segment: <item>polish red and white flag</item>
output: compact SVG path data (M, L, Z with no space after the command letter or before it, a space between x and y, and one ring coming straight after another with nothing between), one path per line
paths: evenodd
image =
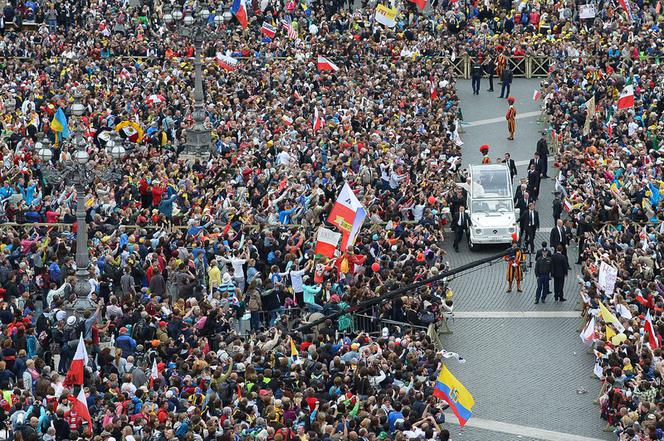
M312 123L313 127L313 131L316 132L320 130L322 126L322 120L320 117L319 112L317 106L315 109Z
M333 71L335 72L339 70L338 66L328 59L324 57L319 55L317 61L317 67L319 71Z
M653 350L660 347L660 342L656 332L654 326L650 312L648 309L645 319L644 327L644 331L648 333L648 341L651 349Z
M81 333L75 354L63 383L65 385L82 385L84 380L84 371L85 367L88 363L88 356L83 337L83 334Z
M72 410L80 417L87 422L88 426L91 431L93 430L91 417L89 411L87 403L87 399L83 388L81 388L78 395L76 397L70 396L68 400L72 401Z

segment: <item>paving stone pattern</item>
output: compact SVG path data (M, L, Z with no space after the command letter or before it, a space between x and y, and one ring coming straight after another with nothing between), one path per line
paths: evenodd
M449 367L473 394L476 402L475 415L480 418L613 441L615 436L602 432L604 425L599 416L599 408L591 403L597 397L599 382L592 377L592 359L578 337L579 318L459 318L450 323L453 334L442 336L446 349L457 352L468 360L464 365L449 362ZM505 265L503 261L459 276L450 283L455 295L455 310L460 311L574 311L577 302L576 279L580 267L574 264L578 252L574 246L568 251L572 269L565 285L565 296L569 301L562 303L554 302L552 295L545 305L534 305L536 282L532 270L524 274L523 293L506 293ZM491 147L490 157L494 159L509 151L515 161L525 161L532 157L541 129L535 117L518 120L516 141L506 141L506 122L467 127L462 135L464 164L480 163L479 146L486 143ZM484 79L481 94L473 97L470 81L458 81L458 87L465 121L477 121L502 116L507 108L506 102L485 91L487 83ZM447 424L454 440L490 441L527 440L529 438L470 427L462 429L456 425ZM538 207L542 227L537 236L536 249L542 240L547 240L553 224L551 211L553 180L543 180ZM464 242L459 253L452 251L452 238L448 237L444 245L451 265L455 267L499 252L506 247L492 246L471 253ZM540 81L516 79L511 94L517 98L517 109L522 113L536 111L538 104L532 101L532 92ZM519 166L519 176L525 176L526 166ZM555 176L556 171L549 162L549 176ZM576 389L589 391L579 395Z

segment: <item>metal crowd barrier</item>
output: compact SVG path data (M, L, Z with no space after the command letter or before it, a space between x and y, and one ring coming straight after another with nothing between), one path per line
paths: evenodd
M353 330L360 330L371 334L375 333L380 334L383 328L399 327L402 329L413 329L411 330L429 332L430 327L434 324L428 325L417 325L405 322L396 321L366 314L352 313L353 323Z
M548 77L551 64L551 58L547 56L530 56L526 58L527 66L527 74L528 78L533 78Z
M528 55L524 56L507 56L507 64L513 72L514 77L523 78L543 78L548 77L550 68L553 63L553 58L547 55ZM454 69L455 75L459 78L470 79L470 68L473 58L469 56L465 56L449 62ZM498 82L501 79L497 78Z
M527 67L527 62L530 58L522 57L507 57L507 63L513 73L513 77L520 77L529 78L530 76Z
M371 335L379 336L384 328L392 329L397 326L402 330L411 330L421 332L425 332L432 337L445 332L439 330L440 325L444 320L437 323L426 326L391 320L366 314L349 313L351 320L350 330L354 332L361 331ZM307 309L297 307L287 308L283 308L273 311L258 310L258 326L266 329L274 324L270 321L281 321L286 316L287 326L289 330L293 329L297 319L310 313ZM251 333L251 315L250 310L246 312L236 325L236 331L243 335L247 335ZM444 327L449 331L445 323Z

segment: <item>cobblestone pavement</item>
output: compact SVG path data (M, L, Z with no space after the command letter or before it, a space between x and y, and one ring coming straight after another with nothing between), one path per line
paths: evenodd
M452 326L453 334L444 337L443 342L447 349L458 352L468 361L464 364L448 363L449 367L457 377L473 394L476 402L473 414L480 418L567 433L603 439L602 424L597 407L591 403L597 396L599 382L592 378L592 355L587 353L576 332L580 322L579 318L556 318L534 319L529 318L493 319L457 319ZM476 428L465 428L466 433L471 435Z
M601 440L614 440L615 436L602 432L603 424L597 407L591 403L598 395L599 382L592 377L592 359L578 337L580 321L573 313L577 303L576 278L580 268L576 265L577 249L572 245L568 255L572 269L565 283L565 303L554 302L552 295L546 304L534 305L536 282L531 269L524 276L523 293L506 293L505 262L501 261L457 276L450 284L455 294L455 310L471 314L474 318L457 318L449 324L453 333L442 337L446 349L460 353L468 362L464 364L448 363L450 369L472 393L476 402L473 414L478 418L557 432L562 437L536 438L467 426L462 429L455 424L446 424L456 440L490 441L542 439L565 439L565 433ZM488 85L484 78L480 95L473 97L470 81L459 81L457 85L461 99L464 121L468 123L462 135L464 164L480 163L479 145L487 144L491 147L490 156L494 160L509 151L517 164L525 163L532 157L542 127L538 125L538 103L532 102L532 93L540 81L517 79L513 85L511 95L516 97L518 112L527 116L517 121L516 141L508 141L504 117L507 107L506 101L497 98L498 94L484 92ZM542 227L537 236L536 249L543 240L547 240L553 224L551 212L553 179L543 180L538 207ZM489 246L471 253L464 242L459 253L454 253L449 237L445 243L449 261L453 268L483 257L494 255L504 250L504 246ZM489 312L536 311L553 312L553 318L482 318L483 314ZM525 175L526 168L525 164L518 166L520 178ZM556 171L550 161L548 174L555 177ZM561 317L554 316L556 311L561 311Z
M486 441L512 441L516 440L521 441L540 441L536 438L524 437L517 437L514 435L496 432L488 430L475 428L468 428L452 427L450 431L451 433L451 439L454 441Z

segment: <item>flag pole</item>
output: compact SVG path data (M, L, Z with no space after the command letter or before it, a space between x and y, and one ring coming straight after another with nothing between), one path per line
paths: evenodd
M352 313L360 313L370 308L375 305L391 300L416 289L431 283L437 282L445 278L471 269L486 263L490 263L496 260L502 259L504 256L514 254L517 250L511 247L502 252L492 256L474 261L456 268L442 272L437 275L402 287L391 291L381 296L370 299L359 303L346 309L325 316L319 319L296 328L291 332L303 332L323 323L328 319L334 320L345 314Z

